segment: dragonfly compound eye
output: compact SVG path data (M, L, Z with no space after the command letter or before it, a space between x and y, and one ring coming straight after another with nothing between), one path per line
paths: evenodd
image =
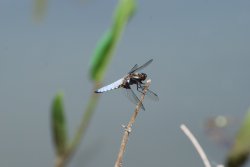
M143 81L144 80L147 78L147 74L143 73L141 73Z

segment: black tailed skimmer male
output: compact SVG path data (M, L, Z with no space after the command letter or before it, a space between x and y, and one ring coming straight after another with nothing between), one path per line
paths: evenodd
M132 103L136 104L140 101L136 95L131 87L131 85L136 85L136 88L138 92L143 93L143 92L145 85L146 84L142 82L147 78L147 75L144 73L136 73L140 70L141 70L150 64L153 60L152 58L151 60L150 60L141 66L138 66L137 64L129 71L127 75L120 79L114 82L95 91L95 93L102 93L111 90L119 88L125 88L128 97L131 101ZM148 96L153 100L158 101L159 99L157 95L157 94L150 90L148 90L146 94ZM145 108L142 103L142 109L145 110Z

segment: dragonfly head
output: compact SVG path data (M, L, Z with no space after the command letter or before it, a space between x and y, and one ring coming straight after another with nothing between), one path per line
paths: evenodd
M147 74L143 73L141 73L141 79L144 80L147 78Z

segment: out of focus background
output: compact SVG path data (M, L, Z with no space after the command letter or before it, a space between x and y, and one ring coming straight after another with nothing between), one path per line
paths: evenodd
M250 104L250 73L250 1L236 1L232 0L210 1L198 0L180 1L139 1L137 3L137 11L126 28L106 73L104 84L108 84L120 78L128 72L136 63L140 65L153 57L154 62L144 70L152 80L150 88L159 95L160 102L144 101L146 111L140 113L134 126L124 158L124 166L202 166L203 163L190 142L182 132L179 127L181 123L185 123L197 137L213 164L223 163L230 146L215 142L207 132L207 121L218 115L225 115L235 120L228 131L218 134L233 137ZM54 95L61 90L65 93L64 99L69 133L72 137L80 121L89 96L92 92L92 86L89 76L89 63L97 42L110 25L112 20L114 10L118 2L117 0L104 1L98 0L70 0L52 1L48 0L40 19L36 17L35 0L12 1L0 0L0 7L0 166L7 167L26 167L32 166L41 167L54 165L54 152L50 126L50 108ZM88 167L105 166L113 166L119 149L123 130L121 125L127 123L135 107L119 89L102 95L96 111L81 145L69 165L73 167L84 166Z

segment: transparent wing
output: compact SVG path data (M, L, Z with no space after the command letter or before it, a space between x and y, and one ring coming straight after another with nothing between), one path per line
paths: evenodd
M136 105L140 102L140 101L132 89L130 88L131 89L126 89L126 95L131 102ZM145 111L145 108L143 104L142 104L141 108Z
M136 65L130 70L128 74L132 73L134 70L138 68L138 64L134 64Z
M148 89L146 93L146 97L148 97L152 100L155 101L159 101L159 98L157 94L152 91Z
M148 89L146 93L146 97L147 97L152 100L155 101L159 101L159 99L158 95L154 92L152 90ZM138 91L142 93L144 90L145 86L141 84L138 84L141 86L138 87Z
M137 64L133 67L129 73L133 73L137 71L141 70L150 64L153 60L153 59L150 60L141 66L139 68Z

